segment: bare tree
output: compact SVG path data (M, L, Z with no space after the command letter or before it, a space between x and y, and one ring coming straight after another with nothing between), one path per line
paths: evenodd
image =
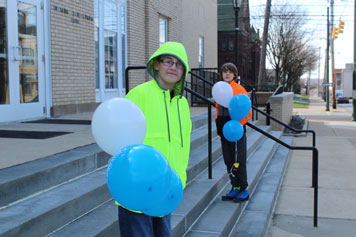
M316 66L317 59L315 51L309 44L312 35L306 30L304 26L307 21L307 15L301 11L297 6L293 6L288 4L284 4L273 8L272 14L271 25L269 32L267 55L270 63L275 71L276 84L284 85L285 90L292 91L300 78L307 70Z
M261 85L265 84L266 75L264 74L266 73L265 70L266 65L265 60L266 56L268 33L269 24L270 14L271 4L271 0L267 0L266 5L265 16L263 32L262 46L260 54L260 61L258 79L258 85Z

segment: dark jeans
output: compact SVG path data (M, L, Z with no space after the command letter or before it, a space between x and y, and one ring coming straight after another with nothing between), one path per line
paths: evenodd
M172 236L171 223L171 216L170 214L161 218L159 217L153 217L140 213L132 212L126 209L119 206L118 217L121 237L168 237Z
M222 117L218 117L216 121L217 129L221 139L222 149L223 156L226 167L230 177L231 185L234 187L238 187L242 190L246 189L248 185L247 178L247 170L246 166L247 152L246 126L244 126L244 133L242 138L236 142L231 142L225 139L222 133L223 126L226 122L230 120L230 118ZM239 163L239 168L230 173L235 162ZM237 152L235 151L237 147Z

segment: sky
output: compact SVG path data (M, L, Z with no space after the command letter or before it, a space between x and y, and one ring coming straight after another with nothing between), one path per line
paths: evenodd
M292 0L288 1L278 0L272 0L272 5L280 5L287 1L289 4L298 5L300 10L304 10L308 16L308 21L305 26L313 32L313 39L310 43L317 49L318 55L320 47L320 71L318 66L312 73L310 77L316 79L320 73L320 78L324 78L324 72L327 32L327 8L328 6L331 15L330 0ZM334 40L335 68L344 69L346 63L353 63L354 35L354 0L334 0L334 25L338 26L339 19L345 22L343 33L338 35L338 38ZM249 3L251 24L259 28L262 36L263 28L264 14L267 0L250 0ZM267 63L267 68L271 67Z

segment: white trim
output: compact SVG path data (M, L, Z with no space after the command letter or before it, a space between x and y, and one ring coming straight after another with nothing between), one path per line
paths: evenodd
M104 36L104 24L103 17L102 17L104 13L103 1L98 0L99 14L99 30L98 34L99 50L99 85L100 97L100 101L96 101L99 102L103 102L104 100L105 79L105 55Z
M43 10L43 31L44 47L45 63L44 67L45 71L44 73L45 89L45 97L46 117L51 117L50 110L51 107L53 103L52 102L52 84L51 55L51 45L50 24L51 24L50 17L50 0L43 0L44 7Z

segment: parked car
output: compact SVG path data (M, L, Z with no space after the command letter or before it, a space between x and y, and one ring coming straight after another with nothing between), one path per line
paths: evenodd
M337 90L335 91L336 101L338 103L349 103L349 99L348 97L344 97L343 95L343 91L341 90Z
M337 97L336 99L337 103L349 103L349 98L347 97Z

